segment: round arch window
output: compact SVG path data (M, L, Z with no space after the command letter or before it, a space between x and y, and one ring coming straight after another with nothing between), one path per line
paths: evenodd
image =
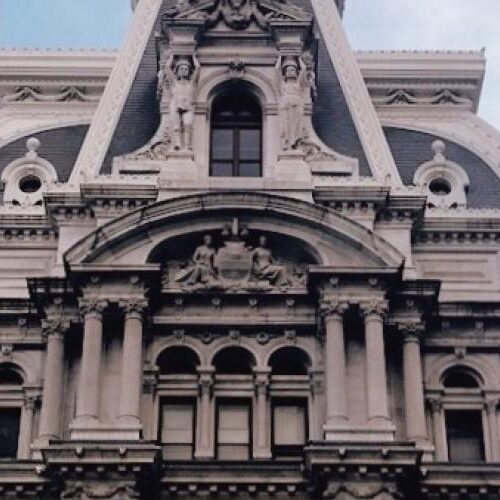
M451 193L452 189L452 185L448 180L442 177L438 177L430 181L429 188L430 192L437 196L445 196Z
M42 186L42 181L38 176L32 175L28 175L23 177L19 180L18 186L20 190L24 193L29 194L34 193L40 190Z

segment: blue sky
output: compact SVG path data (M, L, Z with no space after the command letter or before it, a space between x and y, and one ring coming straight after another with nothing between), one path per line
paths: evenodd
M487 47L488 66L480 114L500 128L500 43L497 18L499 0L347 0L345 24L354 49L478 49ZM79 48L113 48L119 46L131 16L130 0L0 0L0 47Z

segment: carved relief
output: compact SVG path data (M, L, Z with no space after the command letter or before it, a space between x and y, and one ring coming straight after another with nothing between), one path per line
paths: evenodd
M330 483L323 494L323 498L339 500L392 500L401 499L404 497L393 487L379 484L361 483L342 484Z
M188 291L210 290L245 291L265 292L275 290L285 290L292 287L299 288L305 287L307 279L307 267L299 265L286 265L277 259L268 244L267 237L263 235L258 236L258 243L253 247L246 242L248 231L244 228L240 230L236 219L229 231L226 227L222 232L222 245L216 249L211 235L207 234L203 236L203 243L196 248L190 261L183 263L176 261L168 261L162 281L164 288L181 288Z
M132 486L122 483L115 486L96 484L89 485L81 483L77 483L76 485L69 488L61 494L61 498L65 498L79 500L102 499L115 500L129 500L139 498L139 494L137 492Z

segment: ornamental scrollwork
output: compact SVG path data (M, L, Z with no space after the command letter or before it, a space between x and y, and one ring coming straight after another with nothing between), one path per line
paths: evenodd
M85 298L79 299L79 309L82 316L85 316L89 314L96 314L101 315L108 306L109 302L105 299L98 297L92 297L90 298Z
M323 298L319 304L319 313L321 317L325 318L333 317L337 317L342 318L345 313L349 307L349 302L341 300L337 298Z
M148 306L148 301L143 298L128 298L119 301L119 306L123 311L126 315L135 314L142 315Z
M333 483L330 482L322 497L327 499L342 500L391 500L402 499L403 497L394 486L380 484L352 483L343 484Z
M383 317L387 314L388 310L388 303L386 300L378 299L371 299L373 300L368 300L360 303L359 307L362 314L365 318L373 315Z
M61 498L65 498L79 500L104 499L113 500L129 500L139 498L139 495L136 489L129 485L122 483L115 486L111 486L98 484L94 484L90 485L81 483L77 483L76 485L67 489L61 494Z
M53 336L58 335L63 335L70 327L70 321L65 316L61 314L62 315L52 316L46 319L42 320L42 332L45 337Z

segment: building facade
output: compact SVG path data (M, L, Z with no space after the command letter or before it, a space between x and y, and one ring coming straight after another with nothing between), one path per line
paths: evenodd
M0 51L0 167L3 190L0 219L0 498L79 499L255 498L412 499L500 498L499 402L500 398L500 134L476 115L486 63L482 52L353 52L342 27L342 0L141 0L134 3L134 19L121 51Z

